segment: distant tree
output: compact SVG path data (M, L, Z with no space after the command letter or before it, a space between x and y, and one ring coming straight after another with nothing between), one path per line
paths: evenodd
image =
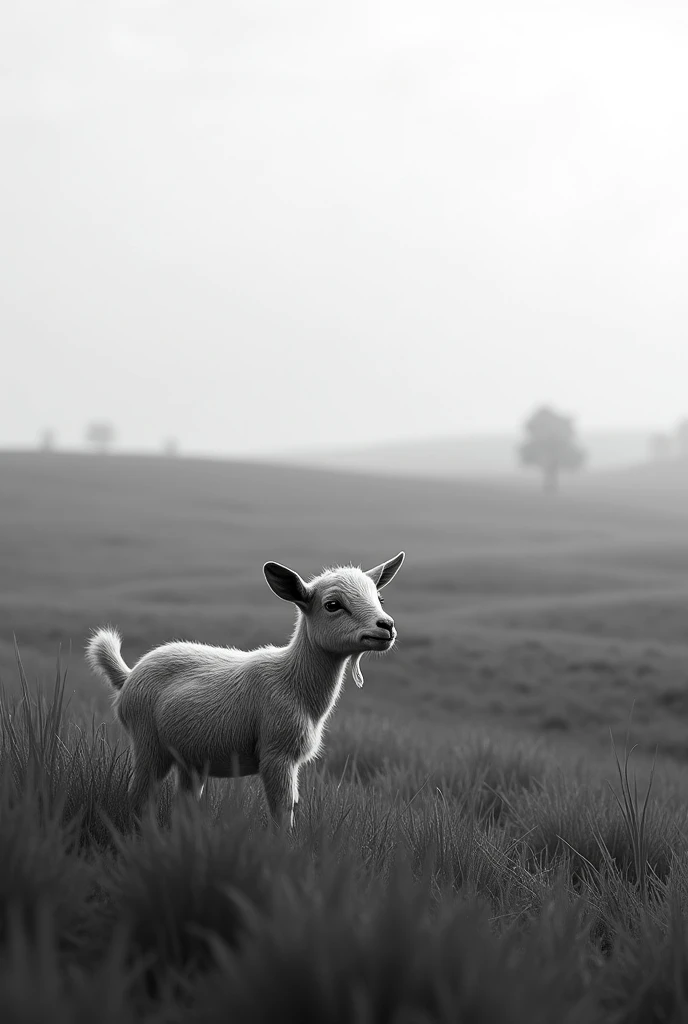
M688 417L680 422L676 430L676 444L678 457L683 460L688 460Z
M45 452L50 452L54 450L55 444L55 432L50 428L46 428L41 432L40 439L40 449Z
M163 446L164 454L169 457L176 457L179 453L179 441L174 437L170 437L165 440Z
M525 439L518 450L521 463L525 466L534 466L542 471L544 490L549 493L556 493L559 485L559 476L562 471L579 469L584 463L585 453L577 440L575 428L572 418L560 414L548 407L544 406L534 412L524 425Z
M659 432L650 436L648 443L650 458L654 461L664 461L670 459L672 455L672 439L668 434Z
M94 421L88 425L85 436L88 443L99 453L106 453L110 450L115 438L115 432L114 427L110 423L103 421Z

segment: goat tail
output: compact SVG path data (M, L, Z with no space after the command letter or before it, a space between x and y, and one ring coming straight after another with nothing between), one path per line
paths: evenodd
M123 659L120 652L122 639L118 631L111 627L102 627L94 632L86 647L86 659L92 670L108 681L114 689L120 690L126 681L131 671Z

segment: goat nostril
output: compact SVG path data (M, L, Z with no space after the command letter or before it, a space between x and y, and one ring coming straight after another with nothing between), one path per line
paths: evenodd
M394 621L390 619L391 620L378 620L376 624L379 628L386 630L392 635L394 631Z

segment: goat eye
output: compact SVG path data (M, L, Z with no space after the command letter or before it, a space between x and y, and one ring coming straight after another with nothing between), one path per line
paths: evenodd
M333 613L343 608L342 604L336 600L332 600L324 603L324 607L327 611Z
M380 603L382 606L385 602L384 601L384 598L378 593L379 604Z

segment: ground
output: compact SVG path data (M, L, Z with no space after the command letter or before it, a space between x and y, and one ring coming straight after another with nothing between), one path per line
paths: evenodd
M16 677L13 637L17 639L29 679L52 677L58 648L68 666L68 692L73 704L109 716L108 695L84 665L83 648L90 629L105 622L117 624L124 636L124 657L132 663L152 645L177 637L242 647L284 642L292 626L292 609L275 599L264 582L261 565L270 558L289 564L306 577L337 561L373 565L405 549L408 560L387 593L387 608L397 621L400 642L391 656L367 661L364 691L348 686L340 710L369 708L443 723L472 721L584 743L607 743L609 727L624 728L631 712L640 746L687 760L688 670L688 549L684 526L688 500L681 492L647 503L647 494L580 487L552 502L533 488L340 474L280 466L175 459L73 455L5 454L0 457L2 516L0 522L0 672L7 683Z
M688 767L686 755L686 500L679 492L588 485L549 501L534 488L343 475L278 466L147 458L5 454L0 457L0 794L0 1009L3 1020L39 1024L99 1019L104 1024L203 1024L284 1020L344 1024L498 1020L502 1024L660 1024L683 1021L688 1000ZM269 831L260 780L210 781L200 806L176 798L169 778L144 821L134 822L126 789L131 765L104 686L86 669L82 650L92 628L108 621L121 627L130 663L152 645L176 637L244 647L286 639L294 614L268 590L260 569L269 558L285 562L307 576L334 562L374 565L404 549L408 559L384 596L401 638L391 654L366 660L362 692L349 683L326 738L324 756L303 771L296 832ZM627 761L624 736L629 724L640 749ZM58 649L68 677L51 691ZM25 671L16 664L15 636Z

